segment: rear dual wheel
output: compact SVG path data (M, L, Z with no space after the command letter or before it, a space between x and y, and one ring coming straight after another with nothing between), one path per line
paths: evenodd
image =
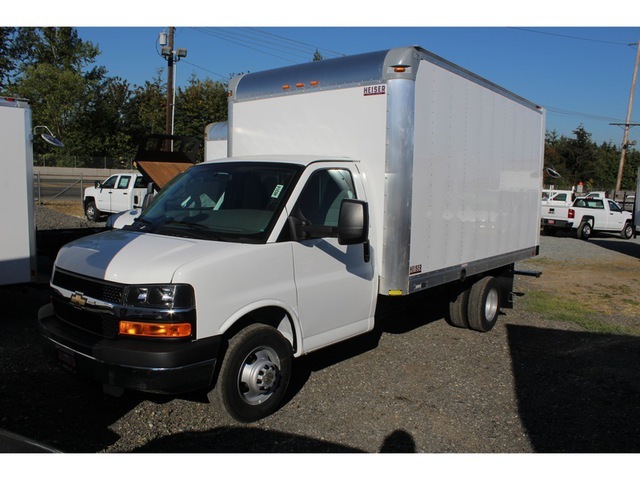
M487 332L493 328L497 320L500 309L500 291L496 279L492 277L484 277L472 286L469 295L468 311L469 325L471 329L482 332Z
M449 305L449 323L456 327L467 328L482 332L487 332L493 328L497 320L500 309L500 291L497 280L493 277L484 277L468 288L461 291L453 301Z

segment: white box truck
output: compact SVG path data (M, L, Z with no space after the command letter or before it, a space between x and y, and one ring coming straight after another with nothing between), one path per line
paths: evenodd
M30 106L27 100L11 98L0 98L0 140L2 164L2 173L0 177L0 192L2 192L3 206L2 210L3 226L0 230L0 285L27 283L34 281L37 273L36 254L36 233L34 207L32 115Z
M511 306L515 262L538 254L545 114L541 108L416 46L345 57L239 76L230 82L228 142L230 157L196 164L171 181L132 225L72 242L59 251L52 278L52 303L39 311L39 326L47 342L64 366L104 384L114 394L126 388L167 394L202 389L233 418L247 422L267 416L280 406L290 378L293 358L373 330L377 300L441 287L449 302L449 321L456 326L483 331L491 330L501 309Z

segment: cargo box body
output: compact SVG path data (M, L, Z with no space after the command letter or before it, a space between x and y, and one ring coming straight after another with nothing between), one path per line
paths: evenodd
M544 137L544 113L541 108L420 48L408 47L332 60L324 65L312 63L239 77L232 82L229 116L229 156L264 154L315 155L342 157L358 161L367 180L367 197L377 238L371 238L380 272L380 294L403 294L455 280L535 255L539 244L539 233Z

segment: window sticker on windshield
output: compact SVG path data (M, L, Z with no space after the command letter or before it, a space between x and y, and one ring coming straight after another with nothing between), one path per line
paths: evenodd
M276 185L273 192L271 196L271 198L277 199L280 195L284 186L282 185Z

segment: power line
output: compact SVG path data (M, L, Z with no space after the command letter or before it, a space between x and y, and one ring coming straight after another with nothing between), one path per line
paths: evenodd
M330 56L338 56L336 57L346 56L346 54L342 52L338 52L327 49L321 48L314 45L303 42L285 37L271 32L267 32L256 28L253 28L250 30L262 33L264 35L282 39L286 41L301 45L306 46L314 50L327 53ZM247 27L244 28L247 29Z
M231 36L222 32L221 29L208 29L196 27L191 27L196 31L243 47L248 49L286 61L290 63L296 63L297 61L271 52L264 49L264 45L248 40ZM253 45L258 45L260 48Z
M608 44L622 46L635 46L637 43L632 43L618 42L596 39L569 35L550 32L531 29L527 28L517 27L510 27L510 28L527 32L545 35L560 37L577 40Z
M570 116L582 118L587 118L593 120L612 122L620 121L620 118L609 117L593 114L583 112L579 112L575 111L548 106L543 106L548 113L552 113L560 115Z
M185 63L202 70L217 76L226 81L230 79L230 75L223 75L198 65L184 59L182 59L182 62Z

